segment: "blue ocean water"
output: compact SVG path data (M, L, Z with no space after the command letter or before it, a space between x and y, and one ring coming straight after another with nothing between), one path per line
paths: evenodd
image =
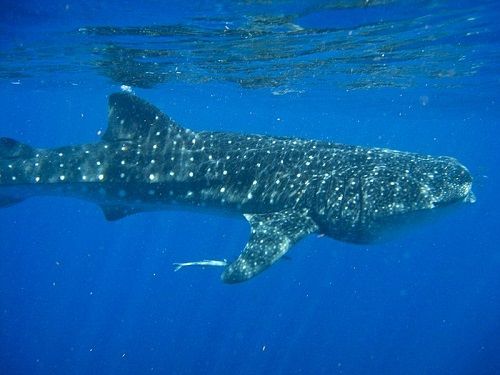
M475 204L461 206L432 221L408 228L389 242L370 245L353 245L311 235L289 251L290 259L281 261L259 276L238 286L220 283L220 269L189 268L173 273L173 262L237 257L248 238L249 226L243 218L173 210L136 214L115 222L106 222L98 205L65 197L37 197L0 210L0 374L261 374L500 374L500 328L499 173L498 96L500 79L499 6L493 1L241 1L184 2L180 1L2 1L0 8L0 134L40 147L97 142L107 123L107 96L125 85L190 129L291 136L457 157L474 175Z

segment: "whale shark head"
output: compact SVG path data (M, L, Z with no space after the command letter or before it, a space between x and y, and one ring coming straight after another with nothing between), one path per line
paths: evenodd
M472 191L472 185L473 179L467 168L461 164L456 159L449 157L438 157L435 162L435 169L438 173L437 177L433 171L422 173L422 183L429 187L431 200L434 207L442 207L459 202L474 203L475 197Z
M378 241L386 237L407 224L413 226L415 222L424 220L442 211L444 207L454 206L458 203L472 203L476 200L472 190L472 176L466 167L452 157L436 157L375 148L367 157L372 162L365 162L357 175L335 187L330 200L335 203L331 206L322 229L334 238L351 242L362 243ZM338 194L339 189L343 194Z
M429 222L434 218L439 217L451 208L463 203L475 203L475 197L472 191L472 176L466 167L453 158L449 157L424 157L428 160L421 160L422 156L417 156L417 164L410 163L405 165L402 169L398 170L397 180L386 181L389 188L389 195L382 194L379 198L375 198L373 204L379 202L382 208L378 210L378 214L373 217L373 222L369 230L371 236L375 236L375 240L381 240L387 237L419 222ZM405 181L404 188L398 187L397 181ZM408 165L413 166L408 173ZM402 189L403 195L396 193Z

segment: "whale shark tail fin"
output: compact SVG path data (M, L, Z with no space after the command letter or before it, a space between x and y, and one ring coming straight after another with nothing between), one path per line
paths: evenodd
M10 163L18 160L29 159L35 155L35 149L30 146L10 138L2 137L0 140L0 161L5 163L5 168ZM0 194L0 207L7 207L20 202L25 199L17 197L13 197L6 195Z
M111 94L109 98L108 127L104 133L102 138L106 141L126 141L142 139L147 140L156 137L166 137L178 135L189 131L176 124L176 123L159 110L158 108L130 93L123 92Z

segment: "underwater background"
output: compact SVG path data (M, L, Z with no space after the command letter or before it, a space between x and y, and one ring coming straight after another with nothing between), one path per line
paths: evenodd
M243 218L174 210L142 213L109 223L96 204L63 197L37 197L0 210L0 374L432 374L500 374L500 250L499 179L500 5L495 1L380 0L296 1L45 1L2 0L0 7L0 134L41 148L97 142L106 128L108 95L123 89L134 91L187 128L298 137L456 157L471 170L477 202L452 209L431 222L414 224L389 242L357 246L311 235L296 245L285 259L250 281L235 286L220 283L220 268L187 268L175 273L171 263L205 259L234 259L248 241L249 227Z

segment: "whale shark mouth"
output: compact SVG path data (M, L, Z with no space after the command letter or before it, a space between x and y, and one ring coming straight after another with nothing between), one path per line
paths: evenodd
M469 203L471 204L476 203L476 197L473 191L472 190L472 185L471 183L467 194L463 199L464 204L465 203Z
M451 194L444 199L438 199L432 202L433 207L437 208L440 207L446 207L450 205L453 205L457 203L466 203L471 204L476 202L476 197L472 189L472 182L467 182L462 185L459 189L454 192L454 194Z

